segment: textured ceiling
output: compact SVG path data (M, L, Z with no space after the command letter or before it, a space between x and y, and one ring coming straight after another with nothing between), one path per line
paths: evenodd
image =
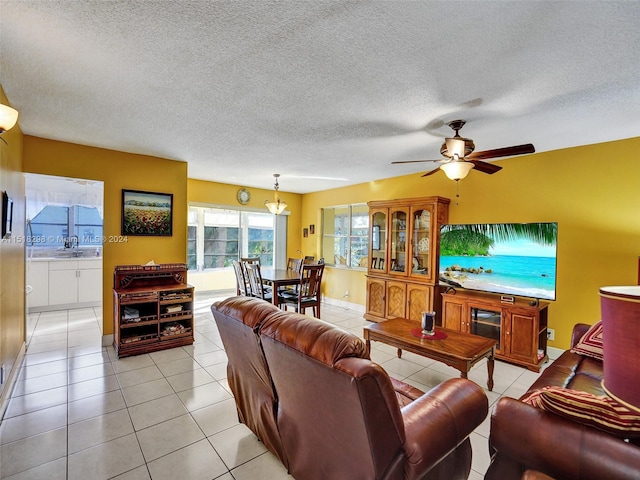
M188 162L189 177L272 189L274 173L281 173L281 190L302 193L433 169L435 164L389 165L394 160L437 159L442 138L452 133L445 123L458 117L468 121L461 134L474 139L478 151L532 142L538 152L638 136L640 118L640 2L452 1L120 1L0 0L0 80L11 103L20 111L20 125L25 134L128 152L141 153Z

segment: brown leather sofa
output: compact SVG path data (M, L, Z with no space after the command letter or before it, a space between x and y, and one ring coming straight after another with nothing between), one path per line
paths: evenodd
M491 418L489 443L492 457L490 466L484 480L502 480L521 479L525 470L532 469L558 480L621 480L640 479L640 447L596 429L542 410L512 398L504 397L498 401ZM521 399L543 386L556 386L603 395L601 384L603 376L603 365L601 361L574 353L568 350L546 368ZM577 324L572 331L572 348L591 326L584 324Z
M271 452L279 458L296 480L419 479L467 479L471 465L471 447L468 435L487 417L488 401L482 389L466 379L452 379L425 393L409 385L389 377L383 369L368 358L364 342L357 336L317 319L291 312L280 311L268 302L248 297L232 297L216 303L211 308L228 356L228 381L235 398L240 421L249 427Z

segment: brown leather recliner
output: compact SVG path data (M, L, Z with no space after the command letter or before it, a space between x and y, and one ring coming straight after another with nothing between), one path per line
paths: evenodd
M471 448L468 436L485 417L488 410L487 399L482 389L470 381L461 379L449 380L425 394L411 386L390 378L382 368L368 359L364 343L358 337L322 321L291 312L282 312L259 300L231 298L213 305L212 310L229 356L229 379L242 418L262 419L270 428L250 427L259 438L266 432L279 434L281 453L279 457L297 480L328 479L466 479L470 471ZM239 356L253 356L263 351L267 362L244 359L234 365ZM234 329L243 331L241 338L229 336L231 321L244 325ZM262 350L256 348L246 331L259 332ZM264 377L265 370L270 375L274 389L269 393ZM251 386L258 388L262 402L253 399ZM278 441L270 437L270 445L270 451ZM257 320L258 311L266 315L262 321ZM229 354L232 349L240 350L241 354ZM278 428L274 433L273 418ZM250 398L237 398L241 394Z
M289 466L283 448L276 422L277 402L270 375L257 334L257 330L267 316L280 311L277 307L268 302L248 297L239 296L230 298L222 302L215 303L211 308L215 320L228 358L227 377L230 388L234 396L240 422L246 425L284 465Z

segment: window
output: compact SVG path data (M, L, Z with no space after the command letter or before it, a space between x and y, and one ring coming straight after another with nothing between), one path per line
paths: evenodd
M269 213L242 211L227 209L200 207L190 207L188 218L188 239L187 254L189 270L205 270L231 267L234 260L238 260L242 257L260 257L262 266L273 266L275 235L274 216Z
M75 205L70 207L47 205L30 221L32 232L28 234L36 242L33 246L46 247L62 247L69 243L69 238L74 236L78 246L93 246L102 245L103 221L97 208L86 207Z
M326 263L338 266L359 268L360 267L367 267L369 214L368 208L366 204L351 205L325 208L322 211L322 225L323 229L322 240L322 254Z

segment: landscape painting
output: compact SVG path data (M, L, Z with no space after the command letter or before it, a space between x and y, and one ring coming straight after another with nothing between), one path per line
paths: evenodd
M121 231L123 236L130 235L172 236L172 203L173 195L169 194L128 190L122 189L122 224Z

